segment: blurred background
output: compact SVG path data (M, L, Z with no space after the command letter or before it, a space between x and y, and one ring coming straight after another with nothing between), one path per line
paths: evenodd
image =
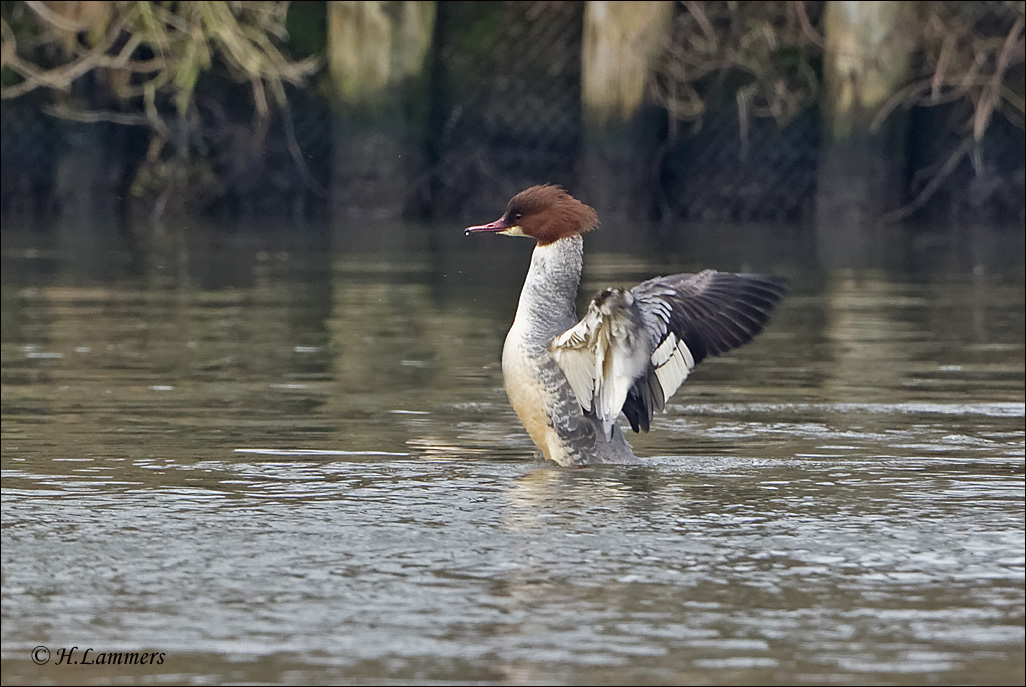
M488 219L513 193L533 183L558 182L598 208L602 217L674 226L676 219L830 224L829 234L902 219L919 226L963 221L1018 224L1024 222L1024 3L1020 2L204 2L98 2L2 2L2 167L0 201L5 218L63 214L154 218L175 215Z
M4 684L220 683L587 684L1024 684L1026 269L1024 265L1024 2L833 2L0 2L0 216L0 452L3 461L1 666ZM507 401L499 361L533 242L463 234L463 227L496 219L517 190L555 182L598 209L603 227L588 235L580 305L599 289L702 268L786 275L793 290L753 343L698 367L648 433L630 437L645 466L558 470L542 464ZM167 652L164 665L56 665L59 649ZM37 665L38 646L55 658Z

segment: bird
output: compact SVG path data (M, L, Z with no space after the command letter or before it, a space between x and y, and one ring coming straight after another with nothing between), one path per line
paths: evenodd
M752 340L765 327L770 315L788 291L786 278L763 274L738 274L711 270L651 278L629 289L605 288L591 300L583 317L578 319L575 305L583 263L583 235L599 226L597 212L558 185L545 184L530 187L513 196L499 220L465 229L465 235L487 233L530 238L536 242L514 319L504 343L501 360L504 385L510 404L544 458L566 468L597 464L635 464L640 463L617 421L622 412L634 432L649 431L653 419L702 360L728 352Z

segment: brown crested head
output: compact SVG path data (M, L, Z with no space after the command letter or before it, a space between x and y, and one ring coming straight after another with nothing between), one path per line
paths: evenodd
M539 245L548 245L560 239L582 234L595 228L599 222L594 209L574 198L561 187L552 185L537 185L521 191L510 200L503 217L489 224L467 228L466 233L491 232L514 236L526 236L536 239Z

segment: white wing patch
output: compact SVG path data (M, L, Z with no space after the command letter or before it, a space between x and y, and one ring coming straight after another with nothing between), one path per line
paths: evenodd
M635 430L648 430L653 411L662 409L694 369L698 360L722 354L747 342L761 330L770 312L787 290L784 281L776 277L706 271L696 275L682 274L656 278L640 284L630 290L608 289L593 299L583 320L553 340L549 348L584 411L595 413L609 438L615 420L627 403L627 416Z
M632 387L638 379L653 369L663 392L663 405L675 392L695 367L694 357L687 345L668 329L670 306L661 296L668 295L659 292L637 300L630 291L608 290L592 301L586 314L579 323L554 339L549 348L565 375L583 410L587 412L593 411L602 424L607 439Z
M637 337L630 307L635 300L629 292L611 289L592 302L585 317L576 325L554 339L549 348L566 377L585 413L593 410L602 423L607 440L611 437L612 427L637 376L644 368L645 359L637 360L638 352L633 344Z
M582 327L586 323L582 322L553 341L551 350L557 363L563 371L573 391L585 412L591 411L595 385L595 353L591 350L578 339L567 339L567 335Z
M666 381L661 377L660 382L676 389L693 367L694 361L686 347L681 351L675 340L671 350L659 348L661 362L657 366L652 359L652 347L661 332L654 331L639 319L634 310L635 298L629 291L608 290L591 302L584 318L576 325L553 340L550 350L566 377L585 412L594 410L603 427L607 440L611 437L612 428L634 383L653 365L659 374L663 369ZM668 311L657 309L656 318L664 332Z
M657 378L663 391L663 403L667 402L686 379L695 366L694 358L688 346L674 334L670 331L663 341L652 354L651 361L656 373Z

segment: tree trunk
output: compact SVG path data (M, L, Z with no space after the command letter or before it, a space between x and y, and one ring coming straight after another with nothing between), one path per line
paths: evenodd
M584 146L578 172L582 195L604 215L625 220L650 219L655 205L653 191L658 183L651 162L662 122L658 109L645 101L645 90L653 61L669 36L674 2L655 2L593 1L586 2L582 56L582 100L584 127Z

